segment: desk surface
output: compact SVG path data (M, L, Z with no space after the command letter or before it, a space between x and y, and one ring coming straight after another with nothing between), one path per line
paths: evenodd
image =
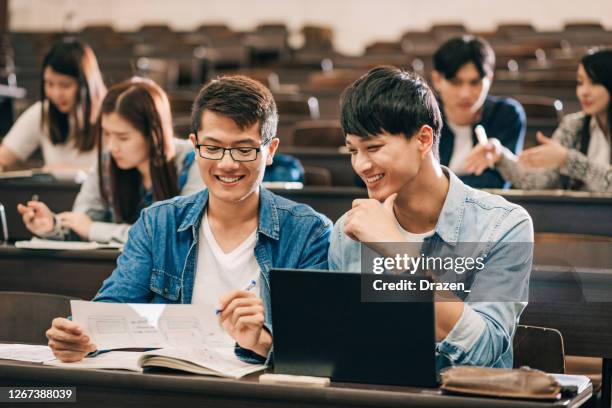
M61 251L43 250L28 250L16 248L12 246L0 246L0 289L6 291L23 291L60 294L88 300L92 298L101 286L103 282L114 270L119 252L115 250Z
M591 397L590 389L571 399L549 402L541 402L442 395L439 390L362 384L334 384L326 388L259 384L255 375L239 380L180 374L142 374L131 372L91 370L77 370L48 367L37 364L0 360L0 386L33 386L43 384L50 386L75 386L78 404L89 407L130 406L154 407L183 406L247 407L388 407L491 407L579 407ZM75 404L65 404L68 408ZM64 404L53 404L59 407Z

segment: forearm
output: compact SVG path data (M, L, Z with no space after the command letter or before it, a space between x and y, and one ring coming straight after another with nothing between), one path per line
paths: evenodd
M252 348L250 350L266 359L272 346L272 337L270 333L265 329L262 329L258 343Z
M125 243L128 239L130 224L119 224L107 222L93 222L90 228L89 235L89 240L93 241L106 243L111 242Z
M443 340L452 330L460 319L463 312L464 305L462 301L458 300L458 301L443 300L441 301L436 301L435 306L435 333L436 341L439 342Z
M588 185L589 189L599 192L612 192L612 165L608 165L590 162L587 156L574 149L568 149L568 154L564 164L560 169L560 173L584 182L588 181Z
M0 144L0 172L4 171L16 164L19 160L18 156L5 146Z
M559 171L555 170L532 171L521 168L517 161L517 157L507 149L503 147L501 160L496 164L496 168L504 179L512 183L514 188L519 188L528 190L539 189L558 188L562 187Z

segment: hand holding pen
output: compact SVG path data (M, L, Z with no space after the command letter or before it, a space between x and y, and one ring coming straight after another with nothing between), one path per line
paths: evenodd
M45 235L54 230L54 214L44 203L39 201L38 197L35 193L26 205L18 204L17 209L22 216L23 221L29 231L36 235Z
M256 281L252 280L246 287L245 290L235 290L228 293L220 298L217 313L219 317L219 321L224 329L242 348L250 350L262 356L266 356L271 346L272 340L270 333L264 329L265 315L265 310L262 300L251 291L256 285Z
M472 150L464 162L464 171L469 174L481 175L487 168L492 169L494 168L496 163L501 159L501 144L498 139L492 138L488 138L485 130L482 125L477 125L474 130L478 143Z

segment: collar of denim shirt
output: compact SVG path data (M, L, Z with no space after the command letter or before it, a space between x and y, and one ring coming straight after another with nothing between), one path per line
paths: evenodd
M279 233L280 225L277 207L272 193L260 185L259 190L260 195L259 200L259 208L258 233L263 234L272 239L279 240ZM208 189L204 189L202 192L192 195L191 200L184 201L184 205L192 204L190 209L179 226L178 231L183 231L191 228L198 227L203 214L203 210L207 204L209 195Z
M441 166L444 173L449 180L449 189L446 197L436 225L435 231L438 236L449 245L454 246L457 242L465 208L465 204L467 195L467 187L456 175L445 166Z

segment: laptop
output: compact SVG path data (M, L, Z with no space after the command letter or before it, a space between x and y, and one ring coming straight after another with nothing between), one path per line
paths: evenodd
M363 275L359 273L282 269L272 269L271 274L271 294L274 356L274 373L328 377L333 381L427 387L438 387L435 360L434 304L431 291L418 291L418 301L398 298L398 296L416 296L408 291L404 295L393 294L393 301L362 302L361 291L363 285L377 275ZM418 281L424 278L401 275L401 279Z

